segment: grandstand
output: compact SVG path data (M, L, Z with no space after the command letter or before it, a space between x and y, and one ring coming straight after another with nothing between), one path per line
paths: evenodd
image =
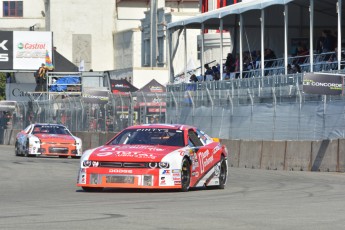
M223 74L223 64L227 53L239 54L239 77L263 76L275 74L288 74L288 65L296 62L301 66L301 70L311 72L337 68L340 71L343 52L336 52L335 48L343 51L343 31L344 19L342 15L344 8L342 1L322 0L317 1L309 0L259 0L257 1L245 1L182 20L168 24L168 38L170 42L169 50L170 82L181 82L181 77L186 83L189 79L188 73L200 74L204 73L204 64L213 62L213 56L208 55L210 48L206 46L204 37L209 33L215 33L219 35L219 46L212 45L211 49L220 54L214 64L219 64L222 77ZM198 58L188 55L193 47L187 47L186 39L188 31L197 30L202 32L194 39L202 42L197 44L200 51ZM259 62L266 65L256 65L256 71L246 72L244 58L246 52L252 55L253 51L259 51ZM326 29L330 31L331 36L335 37L332 50L319 50L319 44L320 38ZM295 55L296 48L300 43L307 48L308 55ZM223 37L223 33L230 34L232 46L230 50L225 50L223 46L227 42ZM265 53L267 49L272 49L278 58L265 59ZM181 68L176 60L184 59L184 71L178 72ZM200 63L200 67L191 68L187 65L191 60L195 63ZM327 52L334 52L332 60ZM184 52L178 51L183 48ZM208 53L204 51L208 48Z
M344 54L342 38L344 21L342 14L344 7L341 1L322 0L318 1L306 0L261 0L243 2L168 24L169 38L171 42L170 50L170 83L167 88L168 122L178 122L192 124L200 127L212 135L227 139L254 140L318 140L344 138L345 134L345 101L343 95L310 94L303 91L303 81L305 73L327 73L330 79L334 76L341 76L343 89L344 59ZM219 64L221 76L224 76L224 64L223 33L230 33L232 48L229 52L234 54L238 53L239 59L238 71L234 75L238 78L227 80L213 81L189 82L191 74L204 75L204 63ZM188 57L188 47L181 41L185 40L187 31L197 29L202 32L196 40L201 40L200 49L200 59L194 62L200 62L200 66L190 70L186 64L192 57ZM204 33L219 33L219 47L214 48L220 50L220 57L216 60L210 60L205 52ZM334 50L319 50L318 45L318 40L321 33L326 28L335 32ZM251 54L258 49L260 56L250 70L246 69L245 54ZM176 55L182 46L184 50L185 67L183 72L176 72L180 67L176 65L175 60L182 58ZM301 55L294 53L296 47L293 47L301 42L308 47L307 52ZM278 58L265 59L265 51L268 47L276 52ZM289 66L300 66L294 72L289 72Z

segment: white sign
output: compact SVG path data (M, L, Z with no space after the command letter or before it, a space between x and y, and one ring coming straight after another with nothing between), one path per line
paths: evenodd
M52 32L30 31L13 31L13 69L30 70L34 70L39 68L43 62L44 64L47 53L51 59L53 59L52 54Z

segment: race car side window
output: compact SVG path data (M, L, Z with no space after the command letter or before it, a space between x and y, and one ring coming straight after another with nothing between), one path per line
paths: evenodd
M203 144L198 137L197 133L196 133L192 130L188 130L188 142L190 146L196 146L194 147L203 146Z
M196 131L199 138L204 145L206 145L212 142L212 139L206 134L202 131L198 129Z

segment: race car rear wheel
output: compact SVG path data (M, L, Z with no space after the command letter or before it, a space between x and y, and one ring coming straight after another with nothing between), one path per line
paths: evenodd
M102 192L103 190L103 188L101 187L82 187L82 189L86 192Z
M225 160L223 156L220 163L219 181L219 185L217 187L220 189L224 189L225 187L225 186L227 179L227 165Z
M181 179L181 191L183 192L187 192L189 190L190 186L190 177L191 173L190 168L190 163L187 158L184 158L182 161Z

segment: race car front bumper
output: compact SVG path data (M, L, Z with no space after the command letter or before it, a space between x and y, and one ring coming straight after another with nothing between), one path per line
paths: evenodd
M129 169L131 168L121 169L87 168L81 168L79 172L77 186L82 187L91 187L114 188L143 188L176 189L181 188L181 175L180 170L156 169Z

